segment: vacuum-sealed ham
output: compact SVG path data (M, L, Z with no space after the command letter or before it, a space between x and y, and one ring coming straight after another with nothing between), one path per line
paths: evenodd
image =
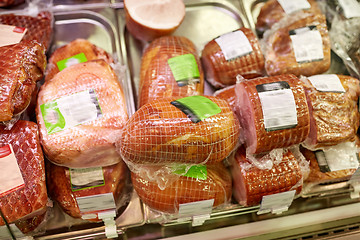
M1 184L0 189L0 210L7 223L12 223L18 220L25 220L33 217L42 215L46 211L48 201L45 178L45 171L44 160L38 134L38 128L35 123L27 121L20 120L9 130L5 130L4 126L0 126L0 173L0 180ZM5 224L4 219L0 216L0 226Z
M251 29L245 28L241 28L237 30L220 36L207 43L202 51L201 60L203 64L207 81L217 88L222 88L236 83L236 76L240 74L243 77L248 79L262 76L264 72L264 57L260 48L259 41Z
M307 148L314 150L326 146L335 145L347 141L354 141L359 125L359 112L357 103L360 93L360 89L359 80L350 76L330 74L326 74L322 75L317 75L306 78L306 77L300 78L304 84L306 92L310 114L310 132L303 145Z
M124 193L123 191L126 183L127 173L127 168L124 162L122 161L114 165L103 167L76 169L71 169L55 165L50 163L47 173L47 178L49 193L53 200L59 203L60 207L69 215L75 218L82 218L91 221L101 221L98 216L98 213L109 209L109 207L119 207Z
M306 98L305 91L299 79L293 75L289 74L270 77L266 77L239 81L236 85L236 90L237 100L236 109L243 131L245 144L247 152L251 154L256 154L264 152L268 152L275 148L282 148L303 142L309 134L310 125L309 114Z
M156 180L151 178L152 174L157 171L157 167L149 169L150 173L149 175L140 175L132 172L131 177L134 188L142 201L151 208L158 211L169 213L178 213L179 209L184 204L207 200L212 200L212 208L230 202L232 193L231 176L228 170L224 167L222 163L215 163L217 164L203 165L175 165L172 167L173 171L163 176L170 182L164 187L159 187ZM196 214L195 210L192 214Z
M223 99L227 101L234 112L235 112L236 108L236 97L235 88L236 84L229 86L222 89L218 90L214 92L213 96Z
M141 62L139 92L139 99L138 108L154 99L174 96L178 97L182 97L202 94L204 90L204 78L201 63L196 51L195 45L188 38L177 36L166 36L154 40L146 49L142 57Z
M236 200L243 206L251 206L260 204L263 196L294 190L299 194L302 188L303 182L303 177L301 167L294 155L290 150L284 150L282 160L278 163L273 165L271 169L262 169L255 166L246 156L246 152L244 148L240 147L235 154L235 158L231 165L231 170L233 181L233 194Z
M327 29L325 16L320 14L315 15L310 13L301 13L301 12L290 17L284 18L271 29L264 33L263 44L265 59L265 68L268 75L291 74L298 76L302 75L309 76L323 73L329 69L331 60L331 49L330 40Z
M117 144L118 150L126 163L130 163L130 167L134 164L143 164L148 163L161 165L165 163L209 163L220 162L230 154L234 149L238 142L240 129L239 122L229 105L225 100L213 97L197 96L191 96L183 98L175 98L177 97L158 99L153 101L141 107L129 120L124 127L121 135Z
M101 59L105 60L105 61L110 64L115 62L110 55L104 50L88 41L84 39L77 39L55 50L52 54L48 61L46 72L45 81L47 81L53 78L55 74L56 74L67 67L75 64L88 61L97 59Z
M80 63L66 68L60 72L50 81L46 82L40 89L38 96L37 109L37 120L39 125L41 142L44 150L49 160L58 165L74 168L83 168L112 165L120 161L121 158L116 151L115 144L115 140L128 118L126 107L126 101L118 77L110 66L103 60L93 60L84 63Z
M0 47L0 55L2 56L0 59L0 84L2 89L0 99L0 121L8 121L12 119L14 115L21 113L27 108L31 100L33 93L37 91L36 84L37 82L42 79L46 65L46 59L44 47L35 41L23 41L17 44Z
M6 7L15 6L20 4L26 1L24 0L0 0L0 7Z

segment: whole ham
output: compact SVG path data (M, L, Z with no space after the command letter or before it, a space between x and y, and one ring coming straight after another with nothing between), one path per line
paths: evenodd
M126 101L118 78L112 68L103 60L93 60L84 63L80 63L66 68L60 72L50 81L46 82L41 88L38 95L37 110L37 119L40 131L40 137L43 148L49 160L58 165L65 166L71 168L81 168L112 165L122 160L116 151L115 144L115 140L128 118L126 107Z
M306 92L310 114L310 131L309 135L305 141L304 146L313 150L326 146L335 145L347 141L354 141L359 125L359 114L357 102L360 94L360 89L359 80L350 76L340 75L319 75L308 78L302 77L301 79L304 84ZM317 84L325 84L333 79L338 82L343 92L336 92L340 90L337 89L326 91L316 89L316 82L314 87L309 79L313 79L318 77L322 77Z
M247 152L251 154L256 154L270 151L275 148L282 148L303 142L309 134L310 125L309 114L304 88L299 79L295 75L288 74L278 76L258 78L254 79L241 81L236 84L236 90L237 99L236 110L243 130L245 143Z
M60 71L57 65L58 62L75 56L75 55L84 54L85 58L84 61L88 61L98 59L103 59L110 64L115 62L110 55L104 50L98 47L87 40L83 39L77 39L55 50L52 54L48 61L48 65L46 71L45 82L53 78L55 74L56 74ZM72 62L71 64L80 63L78 62Z
M141 60L139 92L139 101L138 108L154 99L174 96L178 97L182 97L202 94L204 90L204 78L201 63L196 51L195 45L188 38L177 36L164 36L153 41L146 49Z
M75 170L55 165L50 162L47 174L47 179L49 192L53 200L59 203L60 207L69 215L75 218L82 218L84 214L80 210L77 200L80 197L91 197L95 195L111 193L114 197L115 205L119 206L125 185L127 176L127 168L124 162L120 161L119 163L111 166L94 168L80 169ZM97 213L101 212L100 210L96 212L95 211L96 217L86 218L86 220L93 221L101 221L98 217ZM101 173L99 178L98 175L99 171ZM79 183L84 185L79 187ZM78 186L74 184L78 182Z
M174 163L178 162L187 163L209 163L220 162L232 152L237 144L240 132L239 122L237 118L226 101L220 98L200 96L191 96L183 98L178 98L174 97L155 100L141 107L129 120L124 127L117 143L118 150L126 163L135 164L141 164L148 163L161 165L165 163ZM200 115L191 117L189 111L186 115L180 108L189 102L198 106L194 111L201 109L209 110L207 117L203 118ZM181 104L179 109L176 105ZM202 119L194 119L198 117Z
M158 170L155 168L151 169L149 175L139 175L132 172L131 177L134 188L142 201L151 208L161 212L172 213L177 213L179 209L179 205L198 201L214 199L213 207L230 202L232 193L231 176L228 170L224 167L222 163L215 163L217 164L203 165L193 165L192 168L196 168L191 176L188 174L192 169L185 168L186 170L178 175L176 172L167 174L165 178L172 181L164 187L160 188L156 180L148 177Z
M0 47L0 55L2 56L0 59L0 83L2 90L1 89L0 106L0 121L6 121L11 120L13 116L25 110L28 106L34 93L37 89L36 84L43 77L46 65L45 49L35 41L22 41L21 43Z
M25 15L5 14L0 14L0 24L10 25L27 29L27 31L21 41L28 41L35 40L42 45L47 49L49 48L52 36L52 24L53 20L50 12L41 12L35 17Z
M288 18L283 19L270 30L266 31L264 34L263 43L265 51L265 68L268 75L293 74L297 76L303 75L308 76L324 73L329 69L331 60L331 49L330 40L327 29L325 16L320 14L302 13L301 12Z
M262 76L264 72L264 57L261 51L259 41L251 29L245 28L239 28L241 29L222 35L206 44L202 52L201 60L203 64L207 81L217 88L222 88L236 83L236 76L239 74L248 79Z
M251 206L260 204L263 196L294 190L299 194L302 188L302 182L303 178L300 166L293 153L289 150L284 151L282 162L273 165L272 169L262 169L258 168L247 159L245 149L241 146L235 154L235 158L231 165L231 171L233 182L233 193L236 200L243 206Z
M12 148L18 165L19 173L13 169L7 170L13 163L9 160L2 166L1 171L11 171L12 177L14 177L18 174L21 174L23 181L23 185L14 185L10 190L0 193L0 209L5 218L8 223L12 223L18 220L25 220L33 217L42 215L46 211L48 200L45 178L45 171L44 160L38 134L38 128L36 124L32 122L22 120L18 120L12 128L11 130L5 130L4 126L0 126L0 138L1 156L9 149ZM0 216L0 226L5 225L4 221ZM2 191L6 181L2 178ZM2 172L2 176L7 174Z
M0 0L0 7L4 7L15 6L20 4L26 1L24 0Z

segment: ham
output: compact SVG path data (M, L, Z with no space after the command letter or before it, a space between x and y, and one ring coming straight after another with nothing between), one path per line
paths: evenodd
M236 110L243 130L246 149L248 153L253 154L268 152L275 148L281 148L288 147L303 142L309 134L310 125L309 114L304 88L299 79L293 75L289 74L270 77L266 77L240 81L236 86L236 90L237 99Z
M239 75L248 79L262 76L264 72L264 58L257 38L250 28L240 28L238 30L222 35L206 44L202 52L201 60L203 64L207 81L217 88L222 88L236 83L236 76Z
M55 74L56 74L60 71L57 65L58 62L62 60L67 59L79 54L84 54L85 57L84 61L88 61L98 59L103 59L110 64L115 62L110 55L104 50L98 47L87 40L83 39L77 39L59 48L54 51L49 59L46 71L45 82L53 78Z
M218 90L214 92L213 96L216 97L223 99L227 101L234 112L236 111L236 97L235 88L236 84L229 86L222 89Z
M166 186L160 188L156 180L147 176L151 176L159 169L155 168L149 170L149 175L139 175L133 172L131 173L131 177L134 188L142 201L151 208L158 211L169 213L177 213L179 209L179 205L189 203L205 200L209 200L214 199L213 207L216 207L222 204L228 203L231 199L232 191L230 172L224 167L222 163L215 163L217 164L205 165L195 165L192 167L197 167L197 171L201 173L193 176L179 175L175 173L168 173L164 175L167 180L172 181Z
M36 124L32 122L20 120L9 130L5 130L5 126L0 126L0 146L3 154L3 150L11 145L24 183L23 186L15 184L20 187L13 186L9 192L0 194L0 209L8 224L21 220L25 221L25 220L36 216L40 216L46 211L47 207L48 199L45 178L45 171L44 160L38 134L38 128ZM0 217L0 226L5 224L4 220ZM15 170L12 174L16 175ZM7 169L2 169L3 171Z
M40 137L43 148L49 160L58 165L74 168L81 168L112 165L122 160L117 153L115 146L115 140L128 118L126 107L126 101L118 78L110 66L103 60L93 60L83 63L81 63L68 67L56 75L51 81L45 82L39 91L36 111L40 132Z
M300 166L293 153L289 150L285 150L283 154L283 159L278 164L274 164L271 169L262 169L258 168L249 161L246 156L245 149L241 146L236 152L235 157L231 165L231 171L233 182L233 194L236 200L243 206L252 206L260 204L263 196L294 190L299 194L302 188L302 174Z
M166 36L154 40L145 50L141 60L139 92L139 99L138 108L147 103L158 98L170 97L174 96L178 97L182 97L202 94L204 90L204 80L201 63L196 51L195 45L188 38L177 36ZM172 65L168 64L170 60Z
M21 113L27 108L30 103L33 94L37 92L36 83L42 79L46 65L45 49L35 41L23 41L22 43L0 47L0 55L2 56L0 60L0 84L2 88L0 102L0 121L7 121L12 119L14 115Z
M15 6L20 4L26 1L24 0L0 0L0 7L4 7Z

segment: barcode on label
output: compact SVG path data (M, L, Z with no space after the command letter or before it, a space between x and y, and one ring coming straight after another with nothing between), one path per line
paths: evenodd
M251 53L253 50L249 40L248 39L244 33L240 30L232 32L223 35L215 39L215 42L218 44L222 51L226 60L230 61L237 58Z

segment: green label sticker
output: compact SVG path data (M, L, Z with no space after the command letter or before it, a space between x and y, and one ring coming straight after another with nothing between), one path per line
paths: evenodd
M199 83L200 81L200 75L197 63L194 55L192 54L186 54L178 56L168 59L168 63L176 81L180 87L188 85L191 82Z
M191 96L179 99L175 101L173 101L170 103L179 109L183 112L190 118L192 122L197 123L207 118L217 114L221 112L221 110L219 106L215 103L206 97L197 95L198 96Z
M75 55L66 59L61 60L56 63L58 67L59 71L61 71L66 68L73 65L84 62L87 62L87 59L84 53L80 53L80 54Z
M60 131L64 129L66 124L64 116L63 116L58 107L58 106L57 102L53 101L54 102L50 102L40 105L40 107L41 113L44 121L45 127L47 130L48 134L51 134Z
M206 165L194 165L189 168L189 165L175 165L177 166L173 167L173 173L179 175L193 178L202 180L206 180L207 178L207 169Z
M105 182L102 167L96 167L94 168L73 169L69 169L69 171L71 186L72 191L77 191L106 185L105 184Z

